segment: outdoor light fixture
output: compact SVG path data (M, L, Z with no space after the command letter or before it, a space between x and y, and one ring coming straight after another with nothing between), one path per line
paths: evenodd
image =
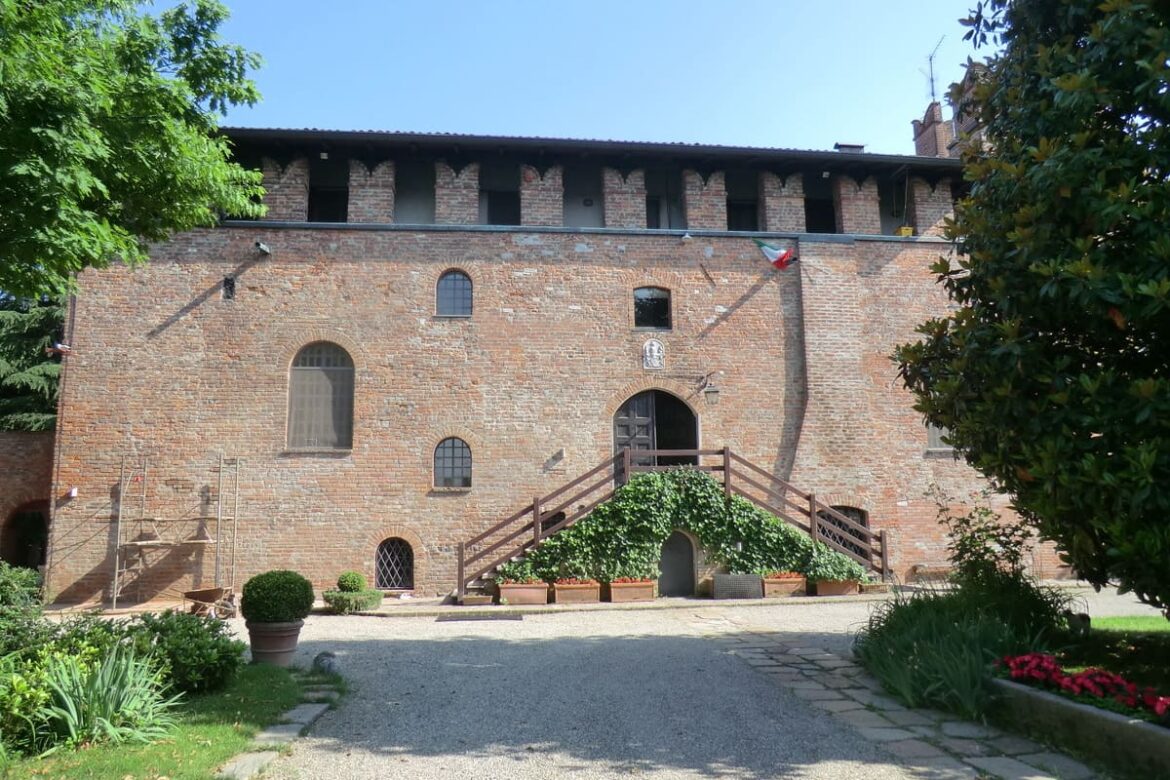
M708 404L713 405L717 404L719 396L720 390L714 378L723 376L724 372L720 370L709 372L703 379L702 391Z
M59 355L63 356L71 354L71 348L69 345L61 343L55 343L50 346L46 346L44 349L46 355L50 356L55 355Z
M256 241L254 245L256 250L261 254L266 255L270 255L271 251L270 247L265 243L261 241Z
M694 239L688 232L684 232L684 233L681 237L681 242L689 242Z

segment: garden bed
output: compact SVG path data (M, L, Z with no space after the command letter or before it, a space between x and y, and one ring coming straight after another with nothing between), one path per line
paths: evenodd
M1170 729L1106 710L1078 703L1058 695L1006 680L996 679L991 682L998 697L997 719L1028 735L1067 749L1137 778L1170 777Z

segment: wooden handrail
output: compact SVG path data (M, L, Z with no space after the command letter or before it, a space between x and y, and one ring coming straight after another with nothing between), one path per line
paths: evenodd
M814 493L807 493L726 448L715 450L633 450L626 448L545 496L535 496L528 505L458 546L457 591L461 599L465 594L467 585L490 571L585 517L596 507L613 496L618 486L627 482L631 474L666 470L678 467L657 465L659 458L693 458L695 462L688 467L710 474L722 473L722 485L726 496L741 496L834 550L870 568L880 568L883 578L889 575L888 537L884 530L875 532L835 509L818 501ZM856 539L841 543L820 531L826 523ZM469 571L470 566L517 540L521 542L490 562ZM472 548L502 531L509 532L484 548L471 552ZM563 512L566 516L547 529L542 522ZM703 466L701 458L721 457L721 463ZM868 556L855 552L850 545L864 548ZM647 460L655 465L635 465L634 460Z

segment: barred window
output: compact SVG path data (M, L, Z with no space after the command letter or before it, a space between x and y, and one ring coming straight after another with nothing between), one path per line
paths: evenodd
M290 369L289 394L288 447L295 448L351 449L352 445L354 384L354 364L348 353L336 344L325 342L315 342L304 347L297 354Z
M470 487L472 483L472 457L470 447L460 438L446 438L436 447L434 457L434 483L436 487Z
M444 273L439 280L436 293L436 312L438 316L455 317L470 317L472 313L472 281L466 273L456 270L452 270Z
M377 549L375 565L375 587L381 589L413 589L414 560L413 551L409 543L400 538L391 538L383 541Z
M634 289L634 321L635 327L667 330L671 329L671 296L669 290L657 287L643 287Z
M858 555L868 559L870 555L869 538L864 532L846 524L834 516L822 511L818 513L818 530L822 539L829 539ZM863 528L869 529L868 514L865 510L856 507L836 505L831 508Z

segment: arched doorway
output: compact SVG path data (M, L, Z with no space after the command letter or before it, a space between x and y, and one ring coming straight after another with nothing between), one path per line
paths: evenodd
M48 506L45 501L21 506L11 513L0 530L0 559L12 565L29 568L36 568L45 564L48 533Z
M665 541L662 547L660 565L659 596L693 596L695 592L694 546L690 538L676 529Z
M686 403L670 393L659 390L648 390L632 396L619 408L614 417L614 441L615 453L627 448L635 450L652 450L659 449L692 450L698 447L697 418ZM661 457L656 459L646 457L634 459L636 465L692 465L696 460L692 457Z

